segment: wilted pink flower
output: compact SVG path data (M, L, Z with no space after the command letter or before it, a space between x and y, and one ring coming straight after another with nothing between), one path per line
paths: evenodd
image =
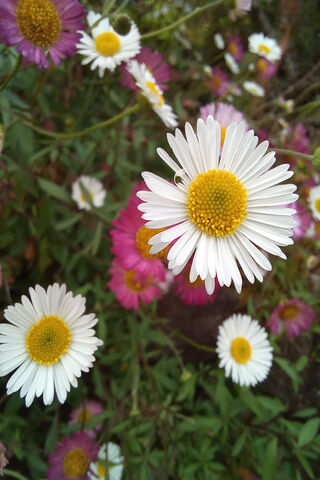
M220 96L223 96L228 90L228 85L227 75L223 70L218 67L214 67L212 70L211 75L211 88L212 92Z
M177 294L182 301L187 304L202 305L213 302L215 298L217 292L220 287L216 281L215 289L212 295L209 295L206 291L205 282L198 276L195 282L191 283L189 279L191 265L191 261L181 273L174 278L175 290Z
M91 438L84 432L76 432L70 437L64 437L62 441L57 446L55 452L49 456L49 469L47 473L48 480L67 480L71 479L76 480L90 480L88 473L90 471L89 467L91 462L95 462L98 458L99 444L92 442Z
M273 311L267 324L273 334L278 335L283 327L284 327L287 336L291 339L300 335L301 332L309 329L311 324L315 317L315 312L311 307L296 299L290 299L277 306L275 310Z
M290 207L296 210L297 212L293 217L296 221L297 222L297 226L293 228L293 239L296 241L304 237L311 224L311 217L308 210L303 204L298 201L294 202Z
M5 455L6 453L6 449L2 442L0 442L0 476L3 476L3 469L9 462Z
M272 78L275 74L277 69L276 65L265 58L259 58L256 64L256 70L259 76L263 78L268 79Z
M16 46L17 50L23 57L25 63L33 62L40 68L49 68L48 53L51 57L54 64L61 64L61 60L76 53L76 43L81 39L81 34L75 33L82 28L83 24L81 20L85 16L84 7L76 0L1 0L0 9L0 37L2 42L9 46Z
M244 50L242 41L240 36L238 35L234 35L229 38L229 39L227 43L227 49L228 51L232 56L236 62L240 62L242 59L244 54Z
M97 425L95 428L88 430L86 427L86 425L92 417L104 411L102 404L98 402L91 400L84 400L77 409L73 410L71 413L70 419L68 423L69 425L79 423L91 438L95 438L97 433L101 428L102 424Z

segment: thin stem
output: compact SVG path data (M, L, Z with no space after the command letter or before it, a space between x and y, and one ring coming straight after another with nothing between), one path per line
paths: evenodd
M30 106L33 107L40 93L42 88L46 82L51 71L53 66L53 62L51 60L49 66L50 67L48 67L39 84L35 93L34 97L32 98Z
M196 342L190 338L181 333L176 331L177 330L174 330L170 332L170 336L173 336L182 340L189 344L195 348L199 350L202 350L211 353L215 353L217 349L200 344L197 342Z
M14 67L7 77L1 85L0 87L0 91L2 91L7 85L10 81L15 75L18 71L21 65L22 59L22 55L19 55L17 59L16 63Z
M28 478L19 473L12 470L8 469L5 468L3 471L4 477L6 477L6 475L10 477L15 478L19 480L28 480Z
M210 8L211 8L222 5L226 1L224 0L216 0L216 1L208 3L208 4L201 7L197 7L191 12L187 15L174 22L168 26L143 35L142 34L141 39L145 39L153 37L163 33L172 29L182 24L187 21L194 16Z
M284 149L280 148L272 148L267 151L273 151L276 153L288 156L296 157L301 158L305 160L310 160L311 162L313 158L312 155L305 154L291 150Z
M40 133L46 136L58 139L67 139L78 138L92 132L92 131L109 126L121 119L135 112L139 109L139 105L135 103L135 105L131 107L116 115L110 119L96 124L83 130L76 132L64 133L56 132L52 132L41 128L34 125L30 122L25 120L21 120L23 124Z

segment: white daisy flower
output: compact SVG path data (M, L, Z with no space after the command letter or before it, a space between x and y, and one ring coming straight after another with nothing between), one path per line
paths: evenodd
M167 127L172 128L176 127L178 124L176 115L173 112L171 107L164 102L163 92L157 84L155 79L144 63L140 63L134 59L128 64L127 69L135 79L135 83L139 88L143 96L147 98L152 108L162 120Z
M269 253L286 258L279 246L292 245L292 228L297 225L292 216L296 211L286 207L299 197L293 193L297 186L291 184L277 185L292 176L294 172L288 171L289 163L270 169L276 160L274 152L267 152L269 141L264 141L257 147L258 139L252 130L245 133L245 122L233 123L227 127L223 147L221 152L221 126L210 114L205 123L200 118L197 123L197 136L189 123L185 125L186 140L180 130L176 129L175 136L167 134L168 141L178 162L174 161L161 147L157 149L158 155L175 171L175 178L181 179L175 185L149 172L143 172L143 177L150 191L141 191L136 194L144 202L137 207L143 212L142 218L147 221L146 228L166 228L149 240L151 254L155 254L175 241L168 253L168 267L175 275L181 272L193 255L189 282L194 282L198 275L204 280L208 294L213 293L216 275L219 284L230 286L232 280L237 290L241 291L242 279L237 262L250 282L254 282L255 277L262 282L262 269L271 270L271 263L254 244Z
M232 21L236 21L238 17L240 17L246 14L247 14L247 12L251 10L252 6L252 1L254 0L235 0L234 4L235 8L229 11L229 15Z
M99 22L91 31L92 36L81 30L82 37L77 45L78 53L85 56L81 63L85 65L91 62L91 70L98 68L100 78L104 75L105 69L112 71L120 64L127 61L140 52L140 34L134 22L132 22L131 29L127 35L122 35L116 32L110 23L109 18L102 18L102 15L89 10L87 17L87 22L90 29L98 20Z
M101 447L98 453L98 459L96 463L91 463L89 469L87 473L90 479L91 480L95 480L98 478L106 479L106 474L108 471L108 480L120 480L122 476L123 470L123 465L124 459L121 455L121 451L119 446L113 442L109 442L107 445L105 444Z
M26 406L30 406L36 396L43 396L44 405L52 404L55 392L60 402L64 404L71 385L77 388L77 377L80 377L82 372L88 372L95 360L93 353L104 343L94 336L95 332L93 328L98 321L94 314L84 315L85 309L85 298L80 295L74 297L72 292L66 292L66 285L55 284L48 287L47 292L39 285L29 289L31 301L25 295L21 297L21 302L9 307L4 311L4 315L10 324L0 323L0 376L6 375L16 369L7 384L7 395L20 390L20 398L25 397Z
M86 200L85 196L82 192L81 187L81 183L85 188L91 198L92 204L97 208L102 206L104 202L106 194L106 191L103 187L102 182L93 177L82 175L72 184L72 198L78 205L79 209L89 210L92 208L90 203Z
M249 36L249 51L265 58L272 62L279 60L281 57L282 52L280 47L277 42L273 39L266 36L262 33L255 33Z
M310 188L309 201L309 205L312 212L313 216L316 220L320 220L320 185L315 186Z
M243 84L243 88L247 91L254 96L257 96L262 97L265 95L265 91L264 88L257 83L253 81L245 81Z
M216 33L214 36L214 42L217 48L221 50L223 50L225 47L225 43L223 38L221 34L220 33Z
M220 360L219 367L225 369L225 373L227 377L232 377L233 382L240 384L242 386L254 386L259 382L263 381L267 376L271 367L273 357L272 350L266 331L256 320L252 320L249 315L234 314L220 325L217 340L217 354Z
M240 70L238 63L236 62L231 54L227 53L225 53L224 58L228 67L229 67L230 71L235 74L239 74Z

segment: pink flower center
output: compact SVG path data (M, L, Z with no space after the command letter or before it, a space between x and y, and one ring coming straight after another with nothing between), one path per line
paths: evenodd
M286 306L280 311L279 316L281 320L290 320L296 317L298 313L299 310L298 309L295 305L289 305L287 306Z
M230 43L232 44L229 44L228 48L229 52L232 56L235 56L237 52L237 45L234 43Z
M261 59L258 60L256 65L258 70L260 70L260 72L265 73L267 69L267 66L265 60Z
M221 78L217 75L213 75L212 79L212 83L215 88L220 88L221 84Z
M148 276L145 281L146 282L137 281L135 280L135 276L136 272L133 269L126 272L125 271L124 280L125 284L128 288L130 290L136 293L139 293L145 290L149 286L150 282L150 278L149 274Z
M71 479L82 477L86 474L89 464L89 460L87 455L83 449L79 448L74 448L65 455L63 462L63 471L66 476Z
M90 410L85 408L81 410L80 409L79 415L78 413L77 420L78 422L83 424L88 422L92 416L92 414Z
M155 235L165 230L166 229L150 229L144 226L139 228L136 234L136 247L141 256L146 259L152 260L163 257L166 252L166 249L162 250L156 254L150 254L149 251L151 247L148 242Z

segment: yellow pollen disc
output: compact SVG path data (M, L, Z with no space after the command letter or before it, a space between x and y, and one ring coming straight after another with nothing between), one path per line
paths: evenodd
M315 201L315 208L318 213L320 213L320 198L317 198Z
M68 452L65 456L63 462L63 471L66 476L71 479L75 478L82 477L86 474L89 464L89 460L87 455L83 449L79 448L75 448Z
M77 417L77 422L81 423L83 424L88 422L92 416L91 411L87 409L83 408L79 413Z
M232 341L231 346L231 354L234 359L237 363L244 364L248 362L251 357L252 353L251 345L250 344L245 338L241 337L237 337Z
M221 79L218 75L214 75L212 78L212 82L214 87L217 88L219 88L221 85Z
M263 54L263 53L267 55L270 54L271 51L270 48L265 45L261 44L260 44L258 48L258 51Z
M318 221L319 222L315 222L315 232L318 233L316 234L320 236L320 222Z
M158 229L150 229L144 226L139 228L136 234L136 248L143 258L150 260L161 258L164 254L166 249L164 249L159 252L155 254L150 254L149 251L151 247L148 243L151 238L155 235L165 230L164 228Z
M226 131L226 127L225 127L221 125L221 144L223 145L225 139Z
M118 36L114 33L112 32L104 32L96 37L95 40L95 46L97 51L104 56L111 56L117 53L120 49L120 40Z
M237 45L233 43L231 43L228 47L229 53L234 56L237 52Z
M150 283L150 278L148 274L148 276L144 283L135 280L135 270L131 270L126 272L124 276L124 280L127 287L132 291L136 293L139 293L143 291L148 287Z
M97 473L99 478L105 478L106 474L106 468L103 464L99 463L97 469Z
M267 67L266 62L262 59L260 59L258 60L256 65L258 70L259 70L263 73L265 73L267 69Z
M203 286L205 282L198 276L195 281L191 283L190 280L190 274L191 266L189 266L185 268L185 278L186 284L190 287L197 288Z
M86 203L88 203L87 200L82 192L81 193L81 200ZM92 201L93 197L93 193L91 191L87 190L88 193Z
M48 47L54 44L59 39L61 31L61 23L58 12L54 4L49 0L19 0L17 5L16 12L17 24L22 35L32 44L39 47Z
M147 88L149 88L152 92L156 94L159 99L158 105L160 108L163 104L163 100L164 102L163 96L161 95L157 86L154 82L148 81L146 83Z
M279 312L279 315L280 319L285 320L290 320L296 317L299 311L296 305L289 305L285 307Z
M192 221L200 229L209 235L220 237L230 235L238 228L245 218L247 213L246 207L247 197L247 192L240 181L233 173L219 169L214 169L204 173L199 173L197 177L191 184L189 188L187 203L188 214Z
M60 318L53 315L42 317L39 321L32 326L26 336L26 348L32 360L40 364L49 365L58 362L62 355L67 352L71 339L71 331L64 321Z

